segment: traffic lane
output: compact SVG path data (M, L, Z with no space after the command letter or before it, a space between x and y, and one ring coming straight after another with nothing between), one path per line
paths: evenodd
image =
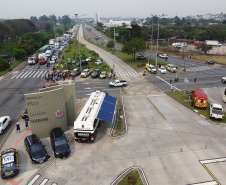
M76 91L76 96L78 99L87 98L89 97L91 93L97 90L105 91L110 95L115 97L120 95L120 88L110 88L109 86L109 82L113 80L108 80L104 79L106 80L102 80L95 82L88 81L82 82L77 82L75 83Z
M216 78L202 76L184 75L177 75L178 81L179 82L175 82L176 75L172 75L162 76L164 75L160 76L146 77L146 79L152 83L160 89L165 92L169 92L171 89L171 85L172 85L178 90L184 91L185 87L184 79L187 78L189 81L188 85L187 83L186 85L186 89L190 89L200 88L219 87L224 86L221 81L221 77L219 76ZM196 81L195 83L195 79L196 77Z
M35 78L31 80L27 79L8 79L0 83L0 88L1 96L0 103L1 104L0 111L0 115L3 116L10 116L12 121L11 122L4 134L0 136L0 142L1 144L3 140L7 134L11 127L13 127L14 123L16 123L17 119L20 118L22 111L26 108L25 103L24 94L37 92L39 88L41 88L40 80Z

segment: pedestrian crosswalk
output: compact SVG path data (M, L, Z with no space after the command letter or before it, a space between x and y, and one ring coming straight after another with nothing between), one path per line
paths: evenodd
M214 67L206 66L197 66L199 67L186 68L186 71L195 72L199 71L203 71L207 70L216 69Z
M41 78L48 74L48 72L51 70L34 70L32 71L24 70L20 72L11 77L11 79L15 79L28 78L38 78L42 77Z
M15 79L28 78L42 78L46 76L50 70L43 70L39 69L41 70L24 70L15 74L11 77L11 79ZM115 73L117 77L135 77L140 76L140 74L136 72L128 72L122 71L124 72L117 72Z

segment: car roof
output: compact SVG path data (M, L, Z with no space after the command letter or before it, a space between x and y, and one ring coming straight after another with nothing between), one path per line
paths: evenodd
M85 69L82 71L89 71L91 69Z
M0 155L3 155L9 153L15 153L16 151L16 149L14 148L8 148L10 149L6 149L0 153L2 154Z
M55 128L50 131L53 132L55 137L59 137L63 136L63 130L59 127L57 128Z
M106 71L102 71L102 73L106 73Z
M96 69L93 71L100 71L102 69Z
M218 104L212 103L213 107L220 108L222 109L223 108L222 105Z
M8 116L3 116L1 117L0 118L0 122L4 120L6 118L8 118Z
M37 143L40 143L40 141L37 135L35 134L31 134L33 135L30 135L26 137L30 145Z

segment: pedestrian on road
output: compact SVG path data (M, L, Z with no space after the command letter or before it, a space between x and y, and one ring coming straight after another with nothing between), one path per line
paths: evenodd
M20 127L19 120L17 120L16 129L16 133L18 133L19 132L20 134Z
M25 124L26 130L30 130L27 118L25 121Z
M173 85L171 85L171 93L173 90Z

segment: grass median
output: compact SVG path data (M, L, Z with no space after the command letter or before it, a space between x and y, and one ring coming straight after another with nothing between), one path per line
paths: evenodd
M124 185L129 184L128 181L128 177L130 176L131 178L131 176L135 178L135 183L132 184L135 185L143 185L142 181L139 174L138 170L133 170L131 171L124 177L122 179L118 184L119 185Z
M184 96L184 91L176 91L175 93L173 92L167 92L167 94L176 100L190 109L194 111L195 110L197 110L199 114L203 115L205 118L213 122L218 123L226 123L226 113L224 113L224 117L223 120L219 120L210 118L210 103L208 103L207 108L208 109L198 109L192 106L191 107L191 102L189 101L189 97L185 95Z

